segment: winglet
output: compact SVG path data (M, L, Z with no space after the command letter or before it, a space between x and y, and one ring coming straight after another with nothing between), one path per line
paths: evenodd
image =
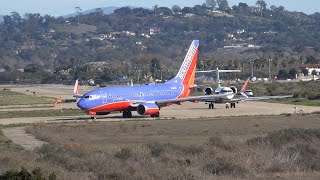
M77 79L75 83L74 89L73 93L74 97L78 97L79 95L79 89L78 91L79 85L79 80Z

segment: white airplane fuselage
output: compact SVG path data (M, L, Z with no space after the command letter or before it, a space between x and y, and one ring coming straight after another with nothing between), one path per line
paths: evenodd
M233 90L229 87L219 87L215 90L215 94L226 95L226 96L219 98L216 103L224 103L228 102L234 98L235 94Z

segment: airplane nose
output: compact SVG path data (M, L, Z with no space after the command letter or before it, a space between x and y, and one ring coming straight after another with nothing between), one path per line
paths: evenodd
M82 110L86 110L87 108L87 106L85 100L81 99L80 99L77 104L78 107Z

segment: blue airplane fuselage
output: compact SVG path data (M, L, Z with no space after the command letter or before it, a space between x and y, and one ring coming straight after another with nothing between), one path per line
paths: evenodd
M184 90L189 90L184 87L184 85L179 84L166 83L158 85L152 84L137 86L132 86L114 87L102 88L91 91L83 95L83 99L82 97L77 104L81 109L85 111L89 111L93 110L97 112L101 112L122 111L131 110L129 104L130 103L143 101L143 102L164 100L165 99L173 99L178 97L182 94Z

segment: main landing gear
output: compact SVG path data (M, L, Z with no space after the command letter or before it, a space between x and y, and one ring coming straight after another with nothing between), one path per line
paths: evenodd
M123 118L132 118L132 112L130 111L123 111Z
M152 118L156 118L160 117L160 113L158 111L158 113L150 115Z
M209 105L209 109L214 109L214 103L211 102Z
M235 102L231 102L230 104L230 108L231 108L236 108L236 103ZM229 107L229 103L226 104L226 109L228 109Z

